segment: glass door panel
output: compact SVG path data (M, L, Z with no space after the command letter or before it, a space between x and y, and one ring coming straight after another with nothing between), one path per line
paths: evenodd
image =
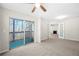
M25 28L25 44L32 42L33 42L32 33L32 23L28 21L25 21L25 26L24 24Z
M9 33L10 41L13 41L13 20L11 19L10 18L9 27L10 25L9 29Z
M23 25L23 21L15 19L11 19L10 22L10 49L12 49L18 47L22 45L24 45L24 36ZM12 22L12 20L13 20L13 21Z
M18 46L24 45L24 36L23 25L23 21L21 20L15 20L15 39L17 42L16 41L17 45Z

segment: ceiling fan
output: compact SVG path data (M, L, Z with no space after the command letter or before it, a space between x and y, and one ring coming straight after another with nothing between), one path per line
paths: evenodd
M45 12L47 11L45 7L44 8L44 3L33 3L33 7L32 12L33 14L38 7L41 8L42 11Z

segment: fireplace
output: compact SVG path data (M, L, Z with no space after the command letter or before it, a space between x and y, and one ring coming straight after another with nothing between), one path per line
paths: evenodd
M57 31L55 30L54 29L53 34L57 34Z

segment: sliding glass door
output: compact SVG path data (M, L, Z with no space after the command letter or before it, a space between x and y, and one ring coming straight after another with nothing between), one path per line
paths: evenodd
M11 18L10 21L10 33L9 31L10 35L10 49L16 48L16 47L24 45L28 43L33 42L33 36L34 38L33 34L34 36L34 30L33 32L34 26L34 22L22 20L18 20L18 19Z

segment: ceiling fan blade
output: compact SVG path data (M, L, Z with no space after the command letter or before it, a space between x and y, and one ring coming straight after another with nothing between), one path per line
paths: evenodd
M47 11L43 5L40 5L41 9L45 12Z
M34 6L32 10L32 13L35 11L36 7Z

